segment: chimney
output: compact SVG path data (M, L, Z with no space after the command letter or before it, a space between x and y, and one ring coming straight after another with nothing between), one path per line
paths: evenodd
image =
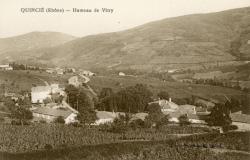
M169 98L169 102L171 102L171 98Z

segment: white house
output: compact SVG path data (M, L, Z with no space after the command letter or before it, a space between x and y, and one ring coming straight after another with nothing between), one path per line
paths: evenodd
M9 65L0 65L0 70L13 70L13 67Z
M61 95L65 95L65 93L62 88L59 87L59 84L52 84L49 86L42 86L32 87L31 90L31 99L32 103L43 103L44 100L48 98L51 98L51 95L57 93L59 93Z
M125 76L126 74L122 72L118 72L120 73L117 75L121 76Z
M93 125L98 125L108 123L112 123L116 117L118 117L120 115L125 115L125 113L119 112L114 112L100 111L96 111L96 113L97 119Z
M83 70L85 71L82 71L82 74L86 76L90 76L90 77L95 75L96 74L92 72L87 70Z
M31 90L31 102L34 103L43 103L44 100L48 98L51 98L51 87L49 86L38 86L36 87L32 87Z
M78 87L82 84L79 82L78 76L73 76L68 79L68 84L72 85L76 87Z
M154 102L150 102L149 105L154 103L159 104L160 108L161 106L161 111L164 112L175 112L179 107L178 105L173 102L172 101L170 97L169 100L166 100L162 99L164 100L159 100Z
M166 115L169 115L170 117L169 121L172 122L178 123L179 122L178 118L182 115L187 115L191 123L205 123L203 119L202 121L199 116L199 115L196 114L196 106L185 104L187 105L178 105L171 101L171 98L168 99L170 100L160 100L153 102L152 102L148 104L156 103L160 105L162 113Z
M52 122L57 118L60 116L65 120L65 124L68 124L73 123L78 121L76 120L77 114L67 109L57 109L46 107L39 107L39 108L32 110L33 116L35 118L39 120L45 120L47 122Z

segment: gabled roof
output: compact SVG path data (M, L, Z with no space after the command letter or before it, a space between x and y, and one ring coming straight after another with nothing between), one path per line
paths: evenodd
M140 119L144 121L146 117L147 115L148 117L148 113L141 113L143 112L139 113L133 114L131 120L135 120Z
M98 119L113 119L119 116L120 115L125 115L125 113L121 112L114 112L100 111L96 111L96 115Z
M74 113L72 111L60 109L56 109L45 107L40 107L31 111L34 113L39 113L37 114L47 115L55 117L63 116L61 117L67 118L70 114Z
M152 104L159 104L162 110L163 109L177 109L180 107L178 105L173 102L165 100L157 100L159 101L150 102L149 105Z

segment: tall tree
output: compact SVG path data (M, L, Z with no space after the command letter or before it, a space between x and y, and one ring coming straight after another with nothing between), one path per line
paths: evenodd
M157 94L158 98L168 100L169 99L169 95L168 92L164 91L162 91Z
M209 124L207 125L214 126L226 126L231 124L232 122L232 121L229 114L230 114L230 109L228 108L223 104L216 104L212 110L209 116L209 118L205 121Z

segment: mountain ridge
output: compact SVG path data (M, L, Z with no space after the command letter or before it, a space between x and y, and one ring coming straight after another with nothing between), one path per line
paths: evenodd
M197 14L168 18L152 22L123 31L86 36L69 41L60 45L32 50L20 51L13 55L26 55L26 59L47 63L46 62L61 66L69 66L87 68L103 68L126 69L130 69L146 71L162 71L171 68L185 67L185 65L170 65L177 63L181 64L188 63L201 63L221 61L230 61L250 58L250 46L246 43L250 38L250 7L243 8L205 14ZM9 55L14 54L9 52Z

